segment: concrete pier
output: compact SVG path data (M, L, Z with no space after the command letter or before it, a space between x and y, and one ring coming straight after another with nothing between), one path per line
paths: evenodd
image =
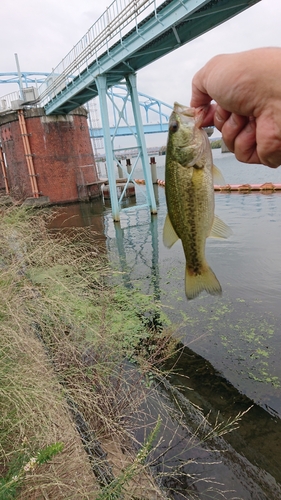
M0 114L0 134L8 187L11 197L16 200L38 203L41 199L51 204L73 202L90 199L101 195L99 182L89 134L87 119L87 111L81 107L66 115L54 115L46 116L44 108L28 108L9 111ZM1 169L1 186L4 182L3 173Z

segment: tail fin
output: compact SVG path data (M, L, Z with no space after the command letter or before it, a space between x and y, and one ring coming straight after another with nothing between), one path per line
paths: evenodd
M185 291L187 299L191 300L197 297L204 290L212 295L221 295L222 291L221 286L217 278L211 268L207 264L202 267L202 273L196 275L191 273L186 266L185 275Z

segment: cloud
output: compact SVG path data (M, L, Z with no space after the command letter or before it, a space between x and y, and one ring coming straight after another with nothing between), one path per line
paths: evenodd
M16 71L16 66L14 54L18 54L21 70L26 71L50 72L72 48L104 11L104 6L101 1L94 4L88 0L70 0L66 1L48 0L41 2L33 0L14 0L10 2L5 2L1 7L1 19L0 44L2 48L0 56L0 68L2 73ZM0 96L4 93L1 85L0 90ZM10 90L16 90L14 86Z

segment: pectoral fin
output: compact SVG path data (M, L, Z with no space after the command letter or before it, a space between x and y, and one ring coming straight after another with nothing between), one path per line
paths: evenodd
M220 170L214 164L212 168L213 178L214 184L223 185L221 186L225 185L225 181L223 176Z
M209 237L217 238L222 239L226 239L233 234L231 228L222 221L219 217L215 215L214 220Z
M164 245L168 248L171 248L173 245L179 238L176 233L172 225L168 214L167 213L166 217L163 230L163 241Z

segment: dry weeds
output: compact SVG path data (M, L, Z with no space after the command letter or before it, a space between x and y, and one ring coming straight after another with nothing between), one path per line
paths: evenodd
M4 477L17 456L33 457L43 446L57 442L64 442L64 449L50 462L25 475L20 498L79 499L95 498L103 481L108 482L132 463L135 457L132 446L133 438L127 423L146 397L144 386L145 374L136 368L133 379L127 376L125 357L131 357L144 329L135 311L128 312L128 300L117 290L110 289L107 284L108 265L93 251L93 242L88 232L77 232L58 240L47 231L48 216L17 207L2 210L0 226L1 260L0 296L1 388L0 392L1 414L1 472ZM131 498L163 498L143 464L134 473L134 479L131 483L130 492L135 491ZM99 458L94 451L103 443L106 454ZM132 340L124 343L120 324ZM74 423L80 426L80 438ZM103 478L103 471L110 471ZM98 480L94 480L93 469Z

